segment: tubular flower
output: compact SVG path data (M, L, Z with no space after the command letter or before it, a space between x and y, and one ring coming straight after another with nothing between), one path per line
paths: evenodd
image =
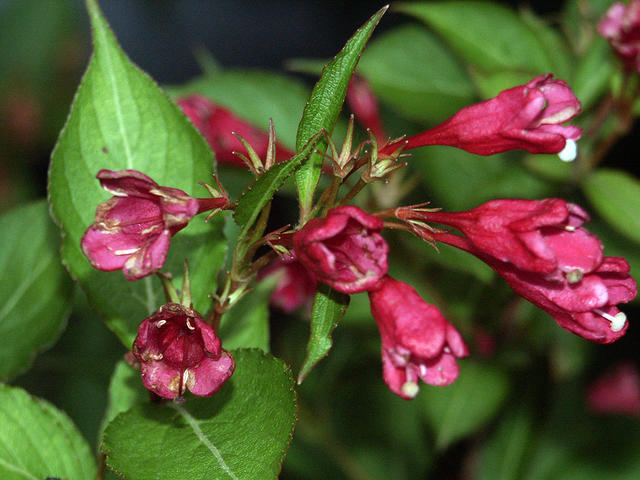
M392 392L406 399L414 398L419 389L418 378L431 385L442 386L450 384L458 377L459 369L456 359L467 356L468 349L459 333L442 315L436 307L425 302L410 285L386 276L380 283L379 288L369 291L371 312L379 327L382 343L383 378Z
M430 239L449 244L473 254L485 262L504 278L514 291L547 312L565 329L589 340L600 343L610 343L623 336L627 328L626 317L615 305L633 300L637 293L636 283L629 274L629 265L623 258L603 256L601 242L580 225L590 218L581 208L558 199L539 200L495 200L467 212L429 212L399 213L397 217L417 215L424 221L433 221L459 229L465 236L439 231L430 232Z
M102 170L96 174L103 188L115 196L97 206L94 224L88 228L81 241L82 250L94 268L104 271L113 271L122 269L127 280L136 280L158 271L164 263L169 247L171 237L188 224L192 217L199 213L216 208L226 208L229 201L225 198L217 198L195 199L179 189L160 186L149 177L135 170L110 171Z
M633 416L640 416L640 374L635 366L631 363L621 363L614 370L596 379L589 387L586 398L589 409L597 413L614 415L619 414Z
M140 324L133 346L133 355L141 364L142 380L146 388L164 398L172 399L183 395L187 389L195 395L207 397L215 394L232 374L235 367L233 357L221 347L221 342L216 336L212 327L205 323L198 312L176 303L169 303L164 305L155 313Z
M599 33L610 42L611 46L629 69L640 72L640 0L630 0L627 6L619 2L612 5L599 23L598 28Z
M277 259L269 265L260 271L259 280L274 275L279 276L278 282L270 297L270 304L289 314L301 307L309 303L317 290L317 283L315 278L298 260L293 251L291 255Z
M269 138L266 133L256 128L227 109L215 104L202 95L191 95L180 99L176 102L208 142L214 152L216 159L219 163L245 167L244 161L232 152L237 151L244 151L244 146L234 135L234 133L239 135L247 141L254 149L260 158L264 158L267 153ZM285 159L292 157L293 153L278 143L276 143L276 158Z
M444 145L456 147L478 155L489 155L515 149L523 149L533 153L558 153L561 159L568 161L573 160L577 154L575 141L581 137L581 128L572 125L566 126L560 125L571 119L581 111L581 104L565 82L553 78L553 73L536 77L526 84L503 91L496 97L462 109L443 123L407 139L405 150L430 145ZM398 145L392 144L382 148L381 153L389 153Z
M326 218L316 218L311 220L299 231L293 235L294 248L300 262L318 279L340 292L350 294L366 291L374 287L379 280L386 275L388 268L387 257L388 245L379 232L383 229L383 221L354 206L344 206L330 210Z

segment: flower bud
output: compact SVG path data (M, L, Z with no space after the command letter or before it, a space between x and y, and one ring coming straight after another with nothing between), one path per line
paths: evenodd
M266 267L260 271L258 278L261 279L274 275L279 277L278 282L270 297L270 304L278 308L287 313L291 313L311 302L317 290L317 283L315 278L298 260L293 251L292 254L287 256L278 258Z
M609 41L616 54L621 58L628 69L640 72L640 0L630 0L627 6L619 2L612 5L598 24L598 30L600 34Z
M430 145L446 145L462 149L474 154L489 155L516 149L523 149L533 153L558 153L563 160L567 161L575 159L575 141L581 137L581 129L575 126L561 126L580 112L582 106L567 84L560 80L554 80L552 74L537 76L526 84L503 91L496 97L462 109L443 123L408 139L405 150ZM393 143L381 149L381 153L390 153L395 148Z
M589 387L586 398L589 409L597 413L613 415L627 415L636 417L640 416L640 375L636 367L631 363L624 363L617 366L613 371L609 372L595 380Z
M383 229L383 221L354 206L344 206L330 210L326 218L316 218L311 220L293 236L294 248L300 262L318 279L340 292L349 294L361 292L371 289L387 273L388 267L387 259L388 245L379 232Z

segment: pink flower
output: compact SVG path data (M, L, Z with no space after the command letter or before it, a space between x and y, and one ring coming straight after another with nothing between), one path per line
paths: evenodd
M571 119L580 112L582 106L567 84L560 80L554 80L552 74L537 76L525 85L517 86L502 92L496 97L462 109L453 116L441 124L406 140L405 150L430 145L446 145L456 147L479 155L489 155L515 149L523 149L533 153L558 153L563 160L574 160L576 151L575 141L581 137L581 129L573 125L566 126L560 125ZM380 153L389 154L398 146L395 142L382 148Z
M259 280L274 275L279 276L278 284L272 293L270 299L271 304L287 313L291 313L299 308L308 304L313 298L317 290L317 282L315 278L297 259L294 252L293 255L277 259L269 265L260 271Z
M188 224L192 217L199 213L216 208L225 208L229 205L227 198L217 198L195 199L179 189L160 186L149 177L135 170L126 170L116 171L102 170L96 174L103 188L115 196L97 207L94 224L88 228L81 241L82 250L94 268L104 271L113 271L122 269L127 280L135 280L156 272L163 266L169 247L171 237Z
M458 376L459 368L455 359L468 356L468 349L460 335L454 327L448 323L436 307L425 302L410 285L386 276L380 283L379 288L369 291L371 312L379 327L382 341L383 378L392 392L406 399L413 398L418 392L418 378L431 385L443 386L452 383Z
M357 75L353 75L349 84L347 91L346 99L352 112L361 125L370 130L381 144L387 137L381 121L378 103L376 98L368 83L364 78Z
M630 363L624 363L619 365L612 371L600 377L591 384L588 390L586 399L589 409L595 412L605 414L617 414L633 416L640 416L640 375L636 367Z
M631 0L626 7L621 3L615 3L609 9L598 25L599 34L609 41L614 50L630 70L636 70L640 73L640 0Z
M212 327L205 323L198 312L176 303L169 303L164 305L155 313L140 324L133 346L133 355L141 364L142 380L146 388L164 398L172 399L183 395L187 389L195 395L207 397L215 394L232 374L235 367L233 357L221 347L221 342L216 336Z
M589 216L577 206L558 199L539 200L494 200L467 212L452 213L421 211L412 213L407 209L399 209L398 218L419 218L423 221L440 223L459 229L465 236L435 230L429 234L429 240L435 240L455 246L473 254L485 262L504 278L514 291L547 312L565 329L589 340L600 343L610 343L623 336L627 328L626 317L615 305L633 300L637 293L636 283L629 274L629 265L623 258L603 257L601 242L581 226Z
M293 235L294 248L300 262L321 281L340 292L349 294L361 292L371 289L387 273L388 267L387 259L388 245L379 233L383 227L383 221L354 206L344 206L330 210L326 218L316 218L311 220L299 231Z
M268 143L268 135L237 116L229 110L213 103L205 97L200 95L191 95L180 99L176 102L191 120L210 145L215 154L216 159L219 163L247 167L242 159L232 153L236 151L243 152L245 149L243 145L233 134L238 134L242 137L253 147L260 158L266 158ZM292 157L293 153L278 143L276 143L276 157L282 160Z

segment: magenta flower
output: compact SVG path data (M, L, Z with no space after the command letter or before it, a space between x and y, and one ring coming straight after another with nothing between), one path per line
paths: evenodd
M300 262L318 279L340 292L349 294L361 292L371 289L387 273L388 267L387 259L388 245L379 233L383 227L383 221L354 206L344 206L330 210L326 218L316 218L311 220L299 231L293 235L294 248Z
M371 312L379 327L382 343L383 378L392 392L406 399L414 398L418 391L418 378L431 385L442 386L450 384L458 377L459 369L456 359L467 356L468 349L459 333L442 315L436 307L425 302L410 285L387 276L379 283L379 288L369 291Z
M276 307L287 313L291 313L298 309L310 303L314 296L317 290L317 282L315 278L297 259L293 251L292 255L277 259L261 270L258 277L262 279L272 276L279 276L278 282L270 297L270 304Z
M200 95L191 95L180 99L176 102L191 120L210 145L218 162L224 164L246 167L244 161L232 152L237 151L242 152L246 149L241 142L235 137L234 133L244 138L254 149L260 158L266 158L269 139L268 135L237 116L229 110L213 103L205 97ZM276 157L281 160L287 159L295 155L289 150L276 142Z
M554 79L552 74L538 76L528 83L501 92L497 97L464 108L443 123L406 140L405 150L430 145L444 145L456 147L478 155L489 155L515 149L523 149L533 153L558 153L563 160L574 160L576 153L575 141L581 137L581 129L573 125L566 126L560 125L571 119L581 111L581 104L565 82ZM399 145L395 143L383 147L379 153L390 154Z
M595 380L589 387L586 398L589 409L597 413L613 415L619 415L640 416L640 374L635 366L631 363L624 363L617 366L613 371L609 372Z
M216 393L233 373L235 365L232 355L224 350L212 327L205 323L198 312L176 303L167 303L140 324L132 351L134 356L141 364L142 380L146 388L164 398L172 399L183 395L187 389L194 395L208 397Z
M577 206L558 199L539 200L494 200L467 212L448 213L444 212L415 211L411 214L409 209L398 209L397 218L418 218L425 222L436 222L459 229L465 237L441 231L429 232L429 240L435 240L455 246L475 255L485 262L504 278L514 291L547 312L565 329L589 340L600 343L610 343L623 336L627 328L626 317L615 305L631 301L637 294L636 283L629 274L629 265L623 258L603 257L601 242L581 226L589 216Z
M102 170L96 174L103 188L115 196L96 207L95 222L85 233L81 242L82 250L94 268L104 271L113 271L122 269L127 280L135 280L149 275L159 270L163 265L167 255L171 237L187 225L193 216L199 213L217 208L229 207L228 198L217 198L195 199L179 189L160 186L149 177L135 170L126 170L116 171Z
M629 69L640 72L640 0L630 0L627 6L619 2L612 5L599 23L598 28L599 33L610 42L611 46Z

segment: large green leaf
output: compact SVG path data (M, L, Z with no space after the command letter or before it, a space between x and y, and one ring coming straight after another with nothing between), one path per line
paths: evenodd
M375 27L388 7L383 7L364 24L348 41L343 48L323 70L321 77L315 85L304 111L298 129L296 141L296 146L299 151L313 136L323 129L331 133L336 122L345 98L348 84L362 52ZM309 211L311 207L314 193L321 171L322 155L318 153L313 155L310 160L296 172L296 182L303 211ZM318 150L327 149L324 141L324 147Z
M35 353L52 343L58 336L64 326L70 307L72 283L60 262L58 251L57 229L50 219L46 202L42 200L13 210L0 217L0 230L3 234L3 240L0 246L0 268L3 273L0 279L0 336L3 340L3 345L0 349L0 381L6 381L29 367Z
M473 86L466 72L460 63L435 35L418 25L405 25L382 35L371 42L358 65L358 73L363 75L370 83L378 97L402 114L418 120L434 122L440 122L468 104L472 103L475 97Z
M96 467L89 446L66 415L47 402L32 397L21 389L0 385L0 462L0 477L4 480L41 480L47 478L63 478L71 480L93 479L96 474Z
M121 272L104 273L93 270L80 250L80 240L87 227L93 223L96 206L109 197L94 177L100 169L134 169L146 173L161 185L179 188L196 196L207 196L206 190L198 185L198 181L209 181L212 171L212 153L204 140L180 111L148 76L131 63L122 51L94 0L87 0L93 33L94 53L78 91L66 125L57 143L50 166L49 193L53 213L62 229L63 236L62 257L72 276L80 282L94 308L98 311L127 347L131 345L139 322L159 307L164 302L159 280L150 277L136 282L127 282ZM205 310L209 305L208 295L214 287L215 274L221 263L225 249L221 233L221 219L215 219L207 225L198 217L174 238L165 267L176 278L181 278L184 260L188 258L191 266L193 299L196 309Z
M598 213L611 225L618 231L636 242L640 242L640 181L630 174L621 170L607 169L598 169L586 178L582 185L585 194Z
M433 2L403 3L396 5L396 9L422 20L442 36L461 58L471 65L487 71L523 69L534 74L548 73L554 66L552 60L554 52L547 52L543 41L515 12L508 8L497 4L484 1L452 1L448 2Z
M144 386L142 382L140 372L132 367L123 360L117 363L112 375L109 385L107 411L106 409L102 430L120 413L125 412L136 405L147 402L149 398L149 393Z
M174 403L141 405L117 416L107 427L102 448L109 466L130 480L209 479L272 479L278 476L296 419L296 395L293 389L294 382L289 369L283 362L257 350L237 350L233 352L237 368L231 378L213 398L188 397L184 406Z
M460 363L460 374L458 379L451 385L444 387L424 387L419 399L422 405L426 421L434 431L436 448L443 449L457 440L474 433L486 424L498 411L505 399L509 386L506 374L497 368L463 359Z
M307 347L307 354L298 376L298 383L302 383L304 379L318 362L327 355L332 345L332 332L344 316L348 306L350 297L334 290L326 285L321 283L315 297L313 307L311 319L311 332Z

